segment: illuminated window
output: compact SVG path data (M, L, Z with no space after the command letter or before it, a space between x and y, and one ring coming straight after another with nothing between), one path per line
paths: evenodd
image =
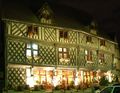
M38 57L38 46L39 45L35 44L28 43L26 47L27 48L26 51L26 55L28 58L32 58L33 55L34 59L36 57Z
M85 51L85 59L88 61L92 61L92 51L86 50Z
M27 31L27 36L30 38L38 39L38 27L37 26L29 25Z
M105 63L105 55L103 53L99 53L99 63L101 64Z
M105 46L105 40L102 40L101 38L100 42L100 46Z
M92 42L92 37L88 35L87 37L86 35L86 42Z
M59 48L59 58L62 58L67 59L68 57L68 49L66 48Z
M59 34L59 38L62 38L67 39L68 37L68 32L66 31L60 31Z

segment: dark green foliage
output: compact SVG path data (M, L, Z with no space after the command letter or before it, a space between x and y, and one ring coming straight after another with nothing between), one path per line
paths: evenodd
M74 81L71 81L70 86L70 88L74 88Z
M108 78L107 80L105 76L104 76L102 77L101 78L99 84L101 86L107 86L109 83Z
M26 90L30 90L30 89L29 85L24 85L24 89Z
M55 88L55 90L60 90L61 89L60 85L57 85Z
M40 86L36 85L34 87L34 91L39 91L40 90Z
M16 91L23 91L24 90L24 86L22 85L20 85L16 87Z
M30 90L30 89L29 85L18 85L15 90L18 91Z
M39 87L41 90L44 89L43 85L39 85Z

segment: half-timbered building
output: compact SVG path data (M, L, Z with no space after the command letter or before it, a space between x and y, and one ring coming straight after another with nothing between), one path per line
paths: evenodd
M10 12L9 9L3 8L4 10L0 20L1 28L1 44L0 61L2 65L0 65L0 69L3 68L4 70L4 74L1 69L0 74L1 82L5 81L3 86L7 87L8 89L12 89L18 86L28 84L31 88L35 85L41 85L46 82L54 85L54 86L58 85L62 82L63 78L68 86L72 81L76 82L77 81L76 85L79 84L84 83L88 84L92 83L94 79L99 80L102 74L105 74L111 83L112 77L111 70L115 69L115 65L118 61L119 55L118 50L118 46L117 42L105 37L99 35L97 27L96 22L92 21L89 25L85 26L81 25L82 24L76 25L72 20L72 19L66 22L66 19L71 17L64 17L64 22L61 22L56 18L54 9L50 8L49 4L45 3L38 11L36 14L30 11L26 10L26 8L22 7L20 12L19 6L15 6L19 10ZM13 10L14 10L14 5L12 6ZM6 7L9 8L9 6Z

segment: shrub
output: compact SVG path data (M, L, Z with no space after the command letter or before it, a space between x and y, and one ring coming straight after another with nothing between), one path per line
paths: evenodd
M58 90L60 90L61 86L60 88L60 85L58 85L53 89Z
M109 83L108 78L107 80L105 76L104 76L102 77L101 78L99 84L101 86L107 86Z
M44 89L43 85L39 85L40 90L41 89Z
M22 85L18 85L15 90L18 91L23 91L24 90L24 86Z
M24 89L26 90L30 90L30 89L29 85L24 85Z
M40 90L40 86L36 85L34 87L34 91L39 91Z

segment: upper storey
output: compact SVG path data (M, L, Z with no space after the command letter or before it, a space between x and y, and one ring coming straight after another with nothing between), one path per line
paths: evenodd
M22 4L18 4L15 2L10 2L8 1L7 3L4 1L2 15L2 19L5 19L7 23L7 33L8 35L22 38L26 38L30 39L43 41L48 42L65 44L78 45L80 45L86 47L86 46L92 48L97 49L106 50L110 52L114 52L115 47L115 43L104 38L99 37L97 34L97 27L95 22L88 22L92 19L89 19L89 17L85 15L82 15L86 13L83 13L79 14L79 12L71 8L63 6L63 7L58 6L60 5L51 5L51 7L48 3L42 4L36 10L36 12L31 9L30 9ZM15 21L10 21L10 20L14 20ZM87 21L87 22L85 21L86 19ZM72 14L71 12L72 10Z
M65 45L74 46L79 46L93 49L98 50L98 49L101 50L108 52L114 53L115 51L115 49L116 43L113 42L107 39L99 37L96 35L84 32L83 30L77 30L65 28L58 27L46 25L42 25L26 23L15 21L7 21L6 19L6 24L7 30L6 28L8 38L9 36L15 38L26 40L30 40L36 42L43 42L55 44L61 44L67 46Z

